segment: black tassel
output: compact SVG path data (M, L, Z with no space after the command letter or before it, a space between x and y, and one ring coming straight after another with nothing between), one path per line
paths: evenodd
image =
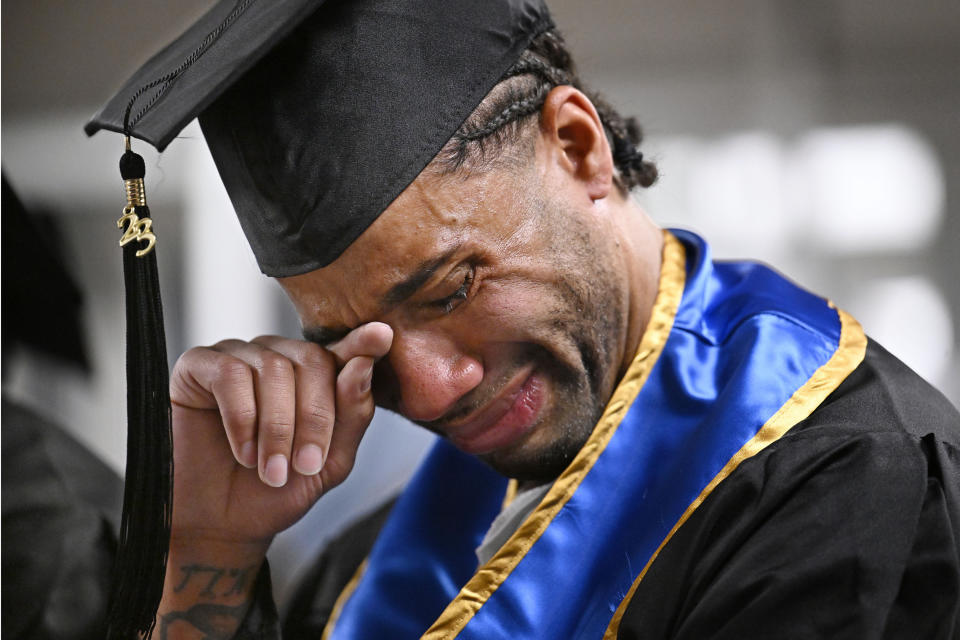
M126 304L127 344L127 398L128 432L125 490L119 546L115 560L108 626L108 639L150 638L162 593L168 552L172 511L172 482L173 476L171 414L169 396L169 378L158 271L150 215L143 192L144 162L142 157L130 151L129 146L120 161L120 170L126 186L128 203L118 224L124 231L122 238Z

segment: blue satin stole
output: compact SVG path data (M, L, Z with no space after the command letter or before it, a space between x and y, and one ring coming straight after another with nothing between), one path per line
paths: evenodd
M601 638L640 573L694 501L730 460L838 349L842 326L837 311L821 298L804 291L762 265L750 263L712 263L708 246L692 233L672 231L685 250L686 284L668 337L645 382L589 470L532 544L512 538L491 561L513 548L512 568L490 594L477 593L468 583L477 571L474 551L502 505L507 481L473 458L439 440L406 489L368 558L364 572L351 595L343 599L327 637L339 639L419 638L430 628L429 638Z

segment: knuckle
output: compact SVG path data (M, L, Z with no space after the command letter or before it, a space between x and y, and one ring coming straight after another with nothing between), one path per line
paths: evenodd
M231 338L222 340L208 347L200 347L198 349L225 352L223 351L228 351L244 344L244 342L240 340Z
M247 426L255 423L257 416L257 412L254 404L245 402L221 408L221 416L225 422L229 424Z
M191 396L191 387L184 378L184 372L177 366L175 366L169 382L169 392L171 401L176 403L183 402Z
M258 369L265 375L273 377L281 377L292 373L293 369L292 365L288 359L278 353L270 351L265 351L260 357Z
M184 376L190 366L189 360L186 352L178 358L173 367L171 375L171 384L176 380L178 380Z
M359 410L356 419L356 425L361 428L366 429L370 424L374 416L374 408L371 402L369 407L365 406Z
M238 359L230 357L219 358L215 366L215 374L216 378L228 382L240 382L245 381L250 378L251 373L248 365L242 361Z
M296 352L297 358L303 365L320 368L325 368L330 366L333 360L332 354L318 344L304 341L297 344Z
M333 426L335 419L335 413L332 407L318 403L310 403L304 410L303 414L306 428L312 431L316 431L327 430Z
M371 398L368 398L363 404L360 411L360 419L365 426L371 423L375 413L375 404Z
M203 347L195 346L184 352L178 359L178 363L190 361L199 358L204 357L206 353L210 350L208 347Z
M193 347L182 353L175 363L173 370L182 374L195 368L210 360L210 358L217 355L213 350L207 347Z
M327 380L335 379L337 374L335 360L333 354L318 345L312 345L311 347L303 349L298 355L298 363L304 373L310 376L321 378Z
M349 404L349 408L343 411L338 414L338 421L342 423L348 424L352 427L358 426L363 427L367 426L372 420L375 410L375 406L369 395L367 398L354 401Z
M286 443L292 440L293 432L293 424L288 420L281 418L266 421L261 427L261 431L262 435L275 442Z

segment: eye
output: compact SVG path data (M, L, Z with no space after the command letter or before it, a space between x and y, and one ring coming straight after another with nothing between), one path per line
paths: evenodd
M471 267L466 274L459 287L451 294L433 302L432 306L440 309L445 314L449 314L463 302L467 299L469 293L474 279L474 271Z

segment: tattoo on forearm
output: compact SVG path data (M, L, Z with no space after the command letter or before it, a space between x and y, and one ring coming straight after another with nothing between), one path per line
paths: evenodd
M251 580L255 576L253 566L249 566L242 568L230 568L229 573L230 577L234 579L233 585L228 591L223 594L224 596L235 595L242 595L246 590Z
M187 625L201 632L203 640L224 640L232 638L242 620L247 608L247 602L234 606L204 603L195 605L185 611L173 611L160 616L158 632L160 640L168 640L169 634L176 631L179 626Z
M194 584L198 581L205 581L204 587L198 595L212 599L234 595L243 595L255 574L255 565L237 568L218 567L198 564L189 564L180 566L183 576L182 580L172 589L176 593L181 593L189 584ZM225 584L221 584L221 578L226 578Z

